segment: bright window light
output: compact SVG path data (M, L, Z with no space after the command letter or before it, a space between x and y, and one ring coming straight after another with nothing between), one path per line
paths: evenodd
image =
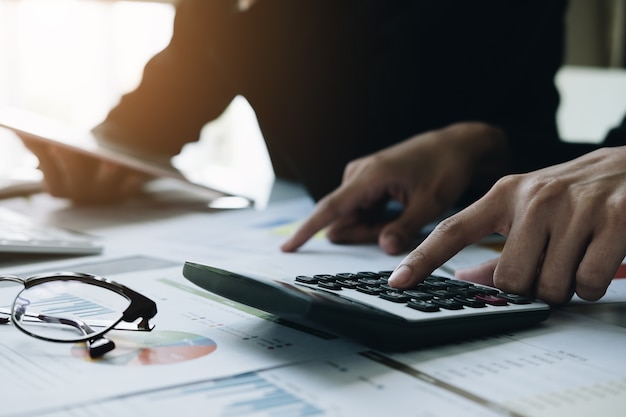
M121 95L135 88L141 78L143 68L148 60L167 45L172 35L175 1L35 0L0 0L0 70L0 107L10 106L44 115L77 129L88 130L103 120L108 112L119 100ZM245 99L238 97L219 120L206 126L199 142L188 145L174 161L179 167L192 166L204 176L220 179L226 190L261 199L266 197L274 176L265 145L253 111ZM0 191L7 177L13 178L26 165L29 175L37 164L16 137L0 128Z
M0 43L0 104L19 107L48 115L74 125L91 126L102 119L123 93L133 88L140 79L142 69L147 60L166 45L171 36L174 8L171 4L146 2L77 0L0 0L0 36L7 41Z

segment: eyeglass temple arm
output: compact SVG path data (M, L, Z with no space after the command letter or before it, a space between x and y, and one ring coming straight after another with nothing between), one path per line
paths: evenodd
M96 358L101 356L115 348L115 343L111 340L102 335L94 337L96 338L86 340L88 351L91 358ZM65 325L69 325L78 329L86 336L95 332L88 324L80 320L76 320L65 318L61 318L39 314L37 318L43 321L51 323L56 323Z
M94 338L86 340L87 348L91 358L96 358L101 356L115 348L115 343L111 340L102 335ZM55 323L69 325L79 330L86 336L95 332L89 325L81 321L64 318L59 318L41 314L37 316L29 315L27 317L35 318L42 321L50 323ZM8 317L0 317L0 324L6 324L10 322L10 313L4 309L0 308L0 314L4 314Z
M149 324L149 320L157 314L157 307L154 301L132 290L127 287L123 287L123 293L132 301L128 307L123 313L122 320L126 322L134 322L140 318L141 319L137 326L139 330L151 330L152 326Z
M90 276L89 280L96 280L102 286L124 295L130 300L130 304L126 310L122 313L122 321L132 323L141 318L137 326L138 330L152 330L153 326L149 325L149 320L157 314L157 307L154 301L122 284L112 281L102 277ZM84 280L84 275L76 273L71 276L72 279Z

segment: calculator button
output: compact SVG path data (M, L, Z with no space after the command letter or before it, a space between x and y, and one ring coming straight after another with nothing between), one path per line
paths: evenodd
M380 297L386 300L398 303L405 303L411 300L411 297L405 294L401 291L384 291L380 293L379 297Z
M426 282L422 282L415 284L407 289L408 289L424 291L428 289L432 289L435 288L431 286Z
M295 278L295 280L298 282L310 284L317 284L319 281L319 279L310 276L300 275Z
M449 287L465 288L469 288L473 286L474 285L469 282L457 280L449 280L448 283L451 286Z
M481 308L486 306L485 302L474 297L466 297L458 296L453 299L459 302L465 306L472 308Z
M318 274L313 276L313 278L315 278L319 280L320 282L324 281L325 282L333 282L337 280L337 278L335 275L325 274Z
M494 288L472 286L470 288L478 290L480 294L486 294L495 296L500 294L502 293L498 290Z
M355 289L359 284L359 282L355 280L347 279L340 279L335 282L344 288Z
M446 281L430 280L426 280L425 283L426 286L431 288L434 289L446 289L450 286L448 282Z
M448 293L454 297L473 298L479 292L472 292L467 290L467 288L459 287L452 287L447 290L447 294Z
M378 277L373 278L371 277L362 277L364 278L359 278L359 283L366 285L373 286L379 286L387 283L387 279L382 279Z
M460 287L458 288L454 288L450 290L452 292L459 296L466 297L473 297L477 295L482 293L479 289L475 288L464 288Z
M481 294L485 294L480 289L471 287L467 287L469 288L456 288L453 290L457 295L465 297L474 297Z
M362 272L357 272L357 276L358 275L362 278L372 278L376 279L380 278L380 274L374 272L368 271L360 271Z
M502 293L498 295L498 296L514 304L530 304L533 300L533 298L526 296L514 294L504 293Z
M445 290L428 290L427 292L432 295L439 298L444 299L453 298L456 294L450 292Z
M480 294L475 296L479 301L483 301L487 304L493 305L496 306L504 306L508 305L507 300L490 294Z
M413 299L420 300L428 300L433 298L434 296L431 294L424 291L414 290L405 290L404 293L409 296Z
M331 290L341 290L342 286L338 283L334 281L321 281L318 283L318 287Z
M440 308L436 305L429 301L415 300L410 300L407 304L408 307L421 311L426 312L436 312L440 310Z
M463 308L463 304L453 299L447 299L436 298L432 300L432 303L442 308L450 310L458 310Z
M400 291L400 290L394 287L389 286L387 283L383 283L379 285L382 290L387 291Z
M452 280L450 278L436 275L431 275L425 279L427 280L425 281L448 281Z
M359 275L354 273L338 273L334 275L340 280L357 280L359 277Z
M359 292L364 293L370 295L378 295L383 291L379 286L375 286L365 285L360 284L356 289Z

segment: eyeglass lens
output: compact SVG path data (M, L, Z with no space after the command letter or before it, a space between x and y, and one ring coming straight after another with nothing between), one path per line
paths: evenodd
M79 281L67 280L69 281L49 281L24 289L18 293L13 292L12 320L16 326L31 335L42 339L67 342L83 340L98 336L106 332L120 320L124 311L130 304L129 300L117 293L102 287ZM0 304L5 305L6 298L0 298Z

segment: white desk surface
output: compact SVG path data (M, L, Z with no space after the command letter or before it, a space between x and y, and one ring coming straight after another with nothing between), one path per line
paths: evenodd
M384 415L431 416L623 416L626 405L626 363L623 359L623 348L626 344L626 289L618 279L604 303L578 303L553 313L543 325L525 331L400 354L382 354L346 340L324 338L275 323L263 315L222 302L188 284L181 274L182 264L187 259L214 264L248 265L259 268L278 267L289 273L312 268L391 268L400 258L386 256L374 247L332 246L322 236L315 239L299 254L281 254L277 247L313 206L299 188L280 184L268 209L210 213L199 205L151 204L139 203L107 208L75 208L46 195L0 201L1 204L55 224L95 234L105 241L105 252L100 256L66 258L0 257L0 273L27 274L46 270L71 269L97 273L126 284L156 300L159 309L151 339L123 332L115 335L119 346L108 360L90 361L80 357L80 347L44 342L25 336L9 326L0 326L0 373L4 378L0 416L28 416L49 417L87 415L98 416L125 415L158 417L181 413L220 416L379 416Z

